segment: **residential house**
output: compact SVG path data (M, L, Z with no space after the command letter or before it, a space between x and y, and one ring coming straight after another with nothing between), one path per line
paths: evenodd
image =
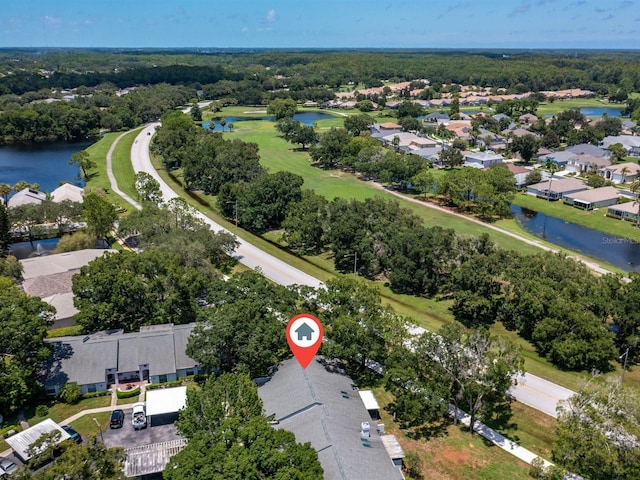
M609 157L610 153L606 150L598 146L590 144L578 144L576 145L569 146L564 150L580 155L587 154L596 157Z
M517 118L519 122L525 124L533 124L538 121L538 117L532 114L524 114Z
M556 152L552 152L550 154L539 156L537 162L544 165L548 162L554 163L557 168L562 170L565 169L570 159L576 155L572 152L568 151L560 151Z
M42 374L42 382L49 394L57 394L65 383L75 383L79 385L82 393L106 391L111 384L120 384L145 380L151 383L163 383L199 373L200 368L197 362L186 355L187 341L196 323L182 325L169 324L141 327L139 332L124 333L123 330L110 330L82 336L71 336L48 339L54 350Z
M615 183L627 183L636 181L640 175L640 165L632 162L626 162L617 164L604 167L600 170L600 174L607 180L609 180Z
M59 203L63 201L69 201L78 203L82 203L84 198L84 189L80 187L67 183L61 185L52 192L51 193L51 200L54 202Z
M513 175L516 181L516 187L520 188L526 185L526 179L529 174L533 171L522 166L515 165L515 164L510 162L505 164L506 166Z
M503 135L513 137L518 137L516 138L522 137L526 135L531 135L535 137L535 138L539 138L539 135L534 132L531 131L523 128L514 128L516 129L512 129L504 130L502 133Z
M467 141L471 140L471 134L472 128L471 121L467 120L456 120L449 123L445 125L447 129L455 134L457 138Z
M581 155L576 155L569 160L566 166L566 170L575 172L580 174L581 173L597 172L611 164L610 159L603 157L597 157L587 154L579 154Z
M584 183L577 179L571 178L556 177L554 176L548 180L535 184L527 186L527 194L551 200L557 200L561 199L566 195L586 190L588 188Z
M72 282L72 276L79 272L80 268L108 252L116 253L116 250L94 249L86 249L77 251L29 258L20 260L23 271L23 278L22 287L27 294L38 297L55 308L54 323L51 328L60 328L75 325L73 318L78 312L73 303Z
M607 186L603 187L597 188L564 195L564 202L578 208L586 210L591 210L617 204L619 200L620 196L619 190L612 186Z
M424 159L435 163L439 163L439 154L443 148L441 146L437 146L432 148L422 148L413 150L409 150L411 154L420 156Z
M605 137L601 143L601 146L608 149L611 145L620 143L626 151L628 156L640 156L640 136L626 135L620 135L618 136L609 136Z
M269 380L259 382L258 393L263 402L266 415L276 429L285 429L294 433L298 442L309 442L317 453L326 479L339 479L400 480L404 478L399 468L395 465L385 447L380 430L370 416L353 382L345 373L339 363L317 356L305 370L301 368L295 358L282 362Z
M7 205L8 208L12 208L24 205L31 204L42 204L46 199L46 194L42 192L34 190L30 188L26 188L16 193L8 200Z
M403 102L404 101L394 100L390 100L385 103L385 108L393 109L397 109Z
M492 165L502 163L504 159L502 156L491 151L483 151L481 152L469 152L465 155L464 160L464 166L468 166L478 168L487 168Z
M402 132L402 127L398 124L390 122L385 122L387 123L373 124L370 128L371 136L380 140L384 137L391 134L396 133Z
M637 202L627 202L607 207L607 216L629 221L638 222L638 212L640 207Z

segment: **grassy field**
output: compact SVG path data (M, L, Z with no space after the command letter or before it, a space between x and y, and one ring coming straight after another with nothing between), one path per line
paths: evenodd
M554 115L565 110L574 109L594 107L611 108L625 108L625 103L612 103L596 98L574 98L576 99L559 100L552 102L544 102L539 105L536 114L538 117L548 115Z
M374 389L376 397L381 406L381 421L385 426L385 431L395 435L406 454L416 454L420 462L421 478L455 480L490 480L501 479L520 480L531 479L528 475L528 465L477 435L471 435L466 427L446 424L429 432L422 436L411 435L401 429L385 408L392 400L392 395L379 387Z
M134 141L140 130L136 129L128 133L120 140L113 153L112 158L112 167L113 173L119 188L125 193L135 200L139 200L139 196L135 188L135 173L132 166L130 156L131 148Z

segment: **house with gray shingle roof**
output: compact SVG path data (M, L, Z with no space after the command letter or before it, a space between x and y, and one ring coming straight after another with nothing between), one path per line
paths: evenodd
M147 380L151 383L163 383L199 373L200 368L196 361L186 355L187 341L196 323L182 325L170 324L141 327L139 332L124 333L122 329L99 332L83 336L73 336L54 338L46 341L54 346L54 351L42 373L42 382L49 394L57 394L65 383L75 383L79 385L82 393L105 391L112 384Z
M574 193L564 195L564 202L578 208L586 210L592 210L596 208L601 208L617 204L619 200L620 196L619 190L612 186L606 186L604 187L590 189Z
M376 480L400 480L404 478L399 468L395 466L385 447L382 437L371 418L353 382L345 373L337 362L329 361L317 356L305 370L293 359L282 362L271 378L259 386L258 393L263 402L265 413L272 421L274 428L292 431L300 443L310 442L317 454L324 471L324 477L333 480L361 479Z

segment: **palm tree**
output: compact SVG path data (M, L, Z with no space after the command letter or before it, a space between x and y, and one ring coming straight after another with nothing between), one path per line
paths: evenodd
M630 169L626 166L621 169L622 179L622 183L625 183L626 181L626 173L627 175L630 171Z
M0 197L1 195L4 200L5 205L6 204L8 199L9 194L12 190L11 186L7 184L0 184Z

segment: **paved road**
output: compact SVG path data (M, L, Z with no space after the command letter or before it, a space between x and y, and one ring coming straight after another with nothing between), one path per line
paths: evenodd
M252 269L258 268L266 277L275 282L284 286L295 284L317 287L323 284L319 280L262 251L255 246L244 240L238 238L240 244L236 251L236 258L243 264ZM143 129L132 146L131 159L135 172L144 171L153 176L159 183L165 201L179 196L162 180L152 165L149 156L149 145L154 132L159 123L153 123ZM227 231L223 227L199 212L198 217L216 231Z
M322 283L311 276L260 250L250 243L240 240L242 245L236 250L239 261L253 269L259 267L266 277L277 283L285 285L298 284L318 287ZM518 380L518 384L509 391L516 400L539 410L548 415L557 417L556 410L558 403L566 399L573 394L570 390L527 373ZM149 158L149 145L154 131L158 123L154 123L143 129L132 146L131 157L135 172L145 171L153 176L160 184L163 196L167 200L178 196L160 177L154 169ZM217 231L225 229L205 216L200 214L201 219ZM418 333L423 330L418 328L411 333Z

